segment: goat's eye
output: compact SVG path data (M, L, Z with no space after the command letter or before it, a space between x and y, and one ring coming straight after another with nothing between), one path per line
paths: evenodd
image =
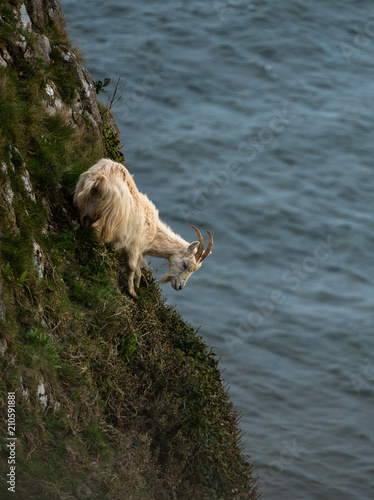
M184 262L183 263L183 267L182 265L183 269L183 270L187 270L189 266L188 267L188 263Z

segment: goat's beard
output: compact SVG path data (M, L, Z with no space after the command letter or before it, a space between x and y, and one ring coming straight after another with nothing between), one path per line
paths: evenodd
M162 285L163 284L167 283L171 281L171 276L169 274L165 274L159 281Z

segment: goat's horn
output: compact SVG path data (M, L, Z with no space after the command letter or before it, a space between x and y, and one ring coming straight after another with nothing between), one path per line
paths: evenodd
M207 231L209 235L210 239L210 241L207 248L202 255L200 261L201 263L211 252L211 251L213 244L213 237L210 231Z
M196 262L198 262L199 261L204 249L204 242L203 237L201 233L198 229L198 228L192 225L190 226L197 232L199 240L199 246L196 254L195 255Z

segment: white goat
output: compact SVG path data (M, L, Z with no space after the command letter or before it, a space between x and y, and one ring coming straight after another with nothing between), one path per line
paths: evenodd
M174 289L179 290L183 289L188 279L201 265L203 261L211 252L213 244L213 238L209 230L210 242L205 252L203 238L200 232L195 226L190 226L196 230L199 240L189 243L175 233L164 223L159 218L158 211L148 197L138 191L132 176L123 165L108 159L102 159L81 175L75 191L74 201L78 205L82 226L91 226L95 229L103 241L109 244L116 250L126 254L129 268L128 290L131 295L136 296L134 282L138 288L141 276L141 267L145 264L144 257L147 255L169 259L169 272L161 278L160 283L166 283L170 281Z

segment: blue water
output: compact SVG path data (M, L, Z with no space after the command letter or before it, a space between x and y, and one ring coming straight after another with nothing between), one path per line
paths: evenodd
M187 240L197 239L190 223L214 234L213 253L180 293L166 285L164 289L169 299L215 350L230 387L231 400L243 415L241 422L247 451L259 477L264 500L362 500L374 498L374 325L373 197L374 5L369 1L276 0L158 1L62 0L72 39L80 45L86 56L86 64L94 79L112 78L108 93L99 95L106 102L119 75L126 83L124 96L112 109L121 131L126 161L140 189L154 201L163 219ZM163 263L152 261L154 269Z

